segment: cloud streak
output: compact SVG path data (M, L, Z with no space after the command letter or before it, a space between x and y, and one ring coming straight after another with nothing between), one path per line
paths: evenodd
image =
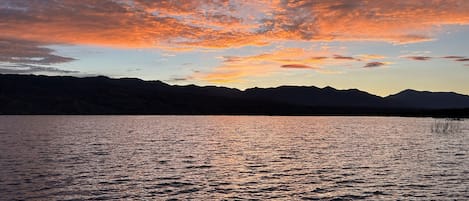
M333 55L333 58L339 60L358 60L356 58L348 56L337 55Z
M76 74L80 73L79 71L65 70L53 67L40 66L36 65L22 64L9 64L5 65L0 65L0 74L26 74L43 73L64 74Z
M282 68L300 69L318 69L316 68L308 65L300 64L284 64L286 65L281 65Z
M441 58L450 59L457 62L468 62L469 60L469 58L468 57L460 56L445 56Z
M445 56L441 58L450 59L462 59L466 57L460 56Z
M164 81L171 82L181 82L188 81L193 79L193 77L189 76L185 77L174 77Z
M370 62L366 64L364 64L366 65L362 67L367 68L371 68L380 67L386 65L387 65L387 63L381 62Z
M426 56L407 56L406 58L417 61L427 61L432 59L432 57Z

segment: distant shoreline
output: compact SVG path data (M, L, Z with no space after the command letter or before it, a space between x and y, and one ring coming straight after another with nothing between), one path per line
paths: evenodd
M257 117L255 116L263 117L261 116L272 117L283 117L281 116L288 117L392 117L415 118L425 118L446 119L450 119L454 118L459 119L469 119L469 115L453 116L455 115L410 115L412 114L406 115L367 115L365 114L361 115L355 114L351 115L341 114L319 114L315 115L301 114L290 114L292 115L284 114L273 115L265 114L0 114L0 116L189 116L187 117L195 116L193 117L200 116L250 116Z

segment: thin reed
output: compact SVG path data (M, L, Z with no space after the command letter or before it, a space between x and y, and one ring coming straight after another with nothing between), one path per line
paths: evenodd
M440 119L436 119L434 123L432 124L431 128L431 132L434 133L457 133L461 132L461 120L459 119L446 119L442 120Z

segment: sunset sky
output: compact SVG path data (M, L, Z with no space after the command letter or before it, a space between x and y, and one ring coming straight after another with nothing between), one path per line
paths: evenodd
M469 0L304 0L129 0L0 0L0 73L11 73L82 76L105 75L111 77L135 77L147 80L161 80L170 84L184 85L189 84L226 86L242 89L253 87L272 87L282 85L330 86L341 89L356 88L383 96L395 93L408 88L433 91L453 91L469 95Z

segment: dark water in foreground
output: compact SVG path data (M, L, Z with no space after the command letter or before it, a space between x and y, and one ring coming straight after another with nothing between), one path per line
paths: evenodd
M462 129L460 133L438 134L429 132L434 119L424 118L332 117L192 116L0 116L0 200L159 200L242 200L246 199L301 200L330 199L340 200L357 199L380 200L469 200L469 121L462 122Z

